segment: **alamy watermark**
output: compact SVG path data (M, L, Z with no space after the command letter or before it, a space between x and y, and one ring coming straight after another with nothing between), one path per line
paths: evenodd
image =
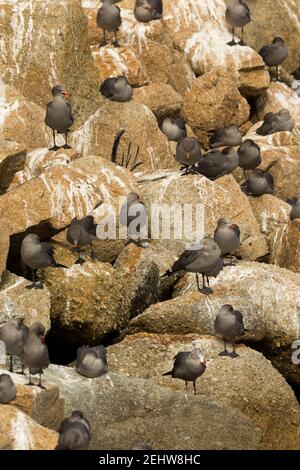
M165 203L157 204L151 204L149 210L140 202L128 205L126 197L120 197L117 209L115 205L105 203L99 206L97 210L97 238L104 240L107 239L127 239L176 240L184 240L188 249L198 249L202 247L204 235L204 208L203 204L177 204L169 205Z
M292 355L292 357L291 359L293 364L296 365L300 365L300 340L295 340L292 344L291 349L294 350L295 350Z

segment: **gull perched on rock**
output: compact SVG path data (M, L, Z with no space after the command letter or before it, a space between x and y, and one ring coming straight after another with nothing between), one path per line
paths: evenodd
M16 387L14 383L9 374L1 374L0 377L0 404L8 404L16 398Z
M6 351L10 356L10 366L9 371L13 373L13 362L12 357L15 356L20 357L22 353L25 342L28 335L29 330L27 326L23 325L23 322L19 319L10 319L4 323L0 329L0 339L5 343ZM22 368L22 374L23 372L23 366Z
M187 135L187 131L185 123L183 119L179 117L168 117L164 119L164 120L161 127L162 132L166 135L169 141L174 141L178 142L182 139L184 139Z
M153 20L159 19L162 17L163 9L163 5L162 0L136 0L135 5L134 11L134 15L137 20L141 22L149 22Z
M119 46L117 39L117 32L122 22L121 17L121 11L119 7L115 5L116 1L112 0L102 0L102 4L97 13L97 19L96 17L97 26L103 30L103 42L99 46L106 45L106 34L105 36L106 31L114 33L115 36L113 44L117 47Z
M70 417L63 420L60 427L59 432L59 437L57 446L55 450L87 450L91 437L91 428L89 422L80 411L73 411Z
M240 246L240 231L238 226L229 222L225 218L220 218L217 223L217 227L214 233L214 239L220 248L224 256L235 254L236 250L238 250Z
M295 125L295 121L291 116L289 111L287 109L283 109L276 113L268 112L264 117L263 125L257 129L256 132L259 135L263 135L263 136L272 134L277 132L284 131L292 131Z
M49 364L49 358L47 345L45 343L45 328L40 322L36 322L29 328L29 332L25 342L21 358L22 363L25 367L29 369L29 383L26 385L35 385L31 381L31 375L39 374L39 381L38 385L40 388L44 388L41 382L41 375L44 369L48 368Z
M185 391L187 394L188 388L188 382L192 380L193 384L194 395L198 394L197 393L196 386L196 382L197 378L201 376L205 372L206 368L206 363L204 353L201 349L195 347L192 351L188 351L180 352L174 357L174 364L172 370L161 375L164 376L170 375L174 378L177 378L185 381Z
M199 161L184 170L183 174L201 174L210 179L210 180L214 180L228 174L232 173L238 166L239 162L238 155L236 151L233 147L227 147L221 151L217 150L214 150L203 155Z
M69 130L73 123L73 119L71 106L70 99L70 94L66 91L64 87L60 85L56 85L51 90L53 98L47 105L45 121L46 125L52 129L53 133L53 139L54 143L50 150L56 150L60 148L56 145L55 136L55 130L59 133L63 133L65 136L65 143L63 147L66 149L72 148L68 144L67 137Z
M81 264L85 261L81 257L80 248L90 245L92 250L91 253L91 257L92 259L96 258L93 250L92 243L96 238L96 232L97 224L94 223L94 217L89 215L81 219L74 218L69 226L67 230L67 239L73 246L75 250L78 254L78 258L75 264Z
M46 267L50 266L59 267L66 267L56 262L53 256L53 250L50 244L46 242L41 242L39 236L33 233L29 233L23 240L21 246L21 258L25 265L31 269L32 273L32 279L33 283L25 288L29 288L27 289L36 288L42 289L44 285L40 282L36 283L35 280L35 273L37 269Z
M254 169L261 164L260 148L254 141L250 139L245 139L240 146L237 151L239 159L239 166L245 171Z
M83 346L77 349L77 354L76 371L80 374L86 377L93 378L102 376L108 372L108 367L107 363L106 350L103 344L95 347Z
M112 101L122 102L126 102L131 100L133 94L133 90L126 77L124 75L119 77L112 77L107 79L101 84L100 89L101 94Z
M292 197L294 198L288 198L286 202L292 206L292 208L290 214L290 219L292 220L296 219L300 219L300 199L296 197Z
M148 212L146 207L140 199L138 193L132 192L126 196L126 200L122 206L120 210L120 224L125 227L127 227L129 241L140 245L145 247L145 241L143 241L148 234Z
M213 133L210 138L210 147L215 148L225 146L235 146L240 145L242 141L242 137L238 125L232 124L225 127L216 129Z
M264 194L273 194L274 190L274 183L273 176L269 172L259 169L255 169L248 172L247 178L246 182L242 185L242 189L247 195L260 196Z
M224 351L220 352L218 356L229 356L233 358L239 357L235 350L235 341L237 337L244 335L245 330L243 320L243 316L241 312L237 310L234 310L232 306L228 304L222 306L217 315L215 321L215 333L223 337L224 343ZM232 342L233 346L233 352L229 353L226 347L226 341Z
M196 278L198 291L205 294L210 294L213 292L209 285L209 277L216 277L223 268L223 260L222 253L217 243L210 237L205 237L203 241L203 246L199 249L195 249L185 250L174 264L171 269L162 276L170 275L177 272L183 271L196 273ZM203 285L200 289L198 275L200 273L202 273ZM207 280L208 286L205 286L205 277Z
M279 78L279 66L284 62L288 55L288 48L283 38L279 37L275 37L272 44L262 47L259 51L259 53L262 57L265 63L269 67L276 67L276 80L280 79Z
M198 162L201 158L201 149L200 144L198 140L192 137L185 137L177 143L176 152L176 160L180 163L185 166L189 166L194 164Z
M249 8L246 2L242 0L232 0L226 9L225 15L227 23L232 27L232 40L227 44L231 46L238 44L241 45L245 45L243 38L243 29L251 20L251 16ZM236 43L235 38L234 31L236 27L241 27L241 41L238 43Z

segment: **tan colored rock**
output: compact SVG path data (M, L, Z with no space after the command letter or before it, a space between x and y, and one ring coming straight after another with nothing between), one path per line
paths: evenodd
M64 399L60 396L58 387L43 380L44 389L37 387L33 387L27 386L28 378L22 375L14 373L11 373L4 369L0 369L1 373L9 374L16 385L17 393L16 399L10 404L32 418L35 422L50 429L58 430L64 417ZM36 376L32 376L33 381L37 382Z
M288 227L290 211L291 211L291 206L277 197L267 194L260 197L249 197L249 201L256 219L259 223L261 232L267 237L270 255L270 262L277 265L281 250L286 248L285 247L284 237Z
M145 105L155 114L157 118L163 119L169 115L176 114L180 113L183 102L183 98L169 85L161 83L154 83L146 87L137 88L134 92L134 101Z
M140 60L135 52L131 47L123 46L116 48L110 45L101 47L97 46L92 46L92 55L96 65L99 70L100 78L102 82L108 78L125 75L132 86L142 86L147 84L147 78Z
M10 140L20 144L28 150L38 147L42 147L47 146L50 141L44 124L45 112L41 107L25 98L21 93L11 86L4 84L0 77L0 139Z
M117 161L121 162L123 151L126 156L129 143L131 142L131 151L134 157L139 146L139 156L138 161L144 163L139 166L139 170L167 168L176 166L175 160L171 151L166 137L160 132L155 116L146 106L132 101L125 103L119 103L106 100L106 102L85 124L79 131L73 133L73 147L85 156L95 154L110 160L112 148L115 136L120 129L125 128L126 132L122 136L118 150Z
M59 385L66 399L66 415L79 408L89 419L92 429L98 432L92 432L90 449L130 449L137 439L147 442L153 449L180 449L185 448L197 450L202 449L255 449L260 446L261 438L261 432L248 417L234 407L208 399L202 395L195 396L191 395L188 401L184 399L182 390L173 390L157 385L151 380L146 380L113 373L109 375L114 384L113 388L104 378L88 379L77 374L75 370L67 367L51 365L45 373L48 380ZM135 362L139 354L136 350ZM94 405L99 402L99 406Z
M0 419L1 423L0 444L0 450L54 450L57 444L58 438L58 434L54 431L43 427L38 424L27 415L13 406L9 405L0 405Z
M278 261L279 266L283 267L295 272L300 273L300 219L295 219L289 222L287 229L284 235L280 253L279 252ZM291 211L291 207L289 206L289 207Z
M7 271L4 272L0 285L0 324L2 324L10 318L19 318L28 326L32 325L34 322L39 321L45 326L46 330L50 330L50 294L47 288L28 290L26 288L31 282L24 278L16 275Z
M204 231L205 235L213 234L216 227L217 221L220 217L224 217L239 225L241 232L241 253L242 257L253 260L264 255L268 252L265 239L261 233L246 196L242 193L239 186L231 175L212 181L200 175L181 176L180 172L163 171L137 175L142 196L149 208L153 204L165 204L169 206L185 204L200 204L204 206ZM176 255L180 254L192 241L189 234L174 238L174 224L171 219L171 237L162 238L161 231L159 237L161 244L169 251Z
M249 6L251 11L252 17L255 21L252 20L245 28L245 42L258 51L263 46L271 43L275 36L282 36L287 43L289 50L289 55L283 65L284 71L293 72L299 66L300 58L300 18L299 5L296 0L287 0L283 2L280 0L266 0L262 2L259 0L253 0ZM276 14L270 14L270 12L276 12Z
M267 112L272 112L276 113L282 109L288 109L296 122L296 127L300 127L300 97L289 87L285 84L280 82L271 82L268 90L257 99L256 110L257 108L258 115L261 121Z
M94 65L89 46L87 31L87 21L82 9L80 0L62 0L58 3L51 0L27 2L26 0L20 0L17 5L13 3L5 3L0 5L0 15L1 21L0 28L3 33L3 39L0 50L0 70L5 82L12 84L27 98L43 108L51 98L50 87L57 83L63 83L74 95L72 101L75 120L75 126L85 121L88 116L97 109L101 101L98 89L99 82L97 70ZM41 42L41 31L48 40Z
M258 263L241 262L233 267L226 267L219 275L217 279L210 282L214 290L213 294L208 297L198 292L194 275L184 275L177 284L173 299L158 303L151 306L140 315L132 319L126 331L132 333L142 331L154 333L186 334L190 333L205 334L214 334L214 323L216 315L221 306L228 303L243 313L245 327L249 330L241 340L248 340L270 344L274 347L289 347L297 337L300 320L299 316L295 310L295 306L299 305L300 298L296 286L299 281L299 275L275 266ZM276 299L276 293L280 293Z
M0 279L1 277L3 272L5 271L6 267L7 258L9 250L10 244L10 239L8 230L6 226L2 224L2 228L0 238Z
M23 168L26 154L25 147L17 143L6 140L2 141L0 139L0 193L4 193L7 189L16 172L17 172Z
M24 168L15 174L8 189L11 190L31 179L38 176L44 172L44 171L57 166L65 166L72 162L81 157L77 152L72 149L66 150L62 148L54 152L50 151L47 147L45 148L39 148L32 151L27 154L24 163Z
M217 128L232 124L236 124L240 126L248 121L250 109L246 99L241 96L235 83L229 75L225 75L220 69L213 69L195 80L190 90L185 96L182 114L197 136L203 145L207 146L210 132Z
M261 354L244 346L238 347L237 351L240 357L236 360L219 357L218 354L223 346L222 342L214 338L191 335L182 336L166 335L137 334L125 338L122 342L108 348L111 370L130 376L153 380L161 386L179 389L183 392L184 382L166 377L162 377L162 373L171 369L174 356L180 351L193 349L193 341L201 346L205 352L208 362L206 371L197 381L198 394L218 402L223 402L240 410L254 422L260 429L262 433L261 449L298 449L300 444L300 408L292 390L283 378ZM136 351L140 352L136 361Z
M164 5L164 20L168 30L173 39L176 46L185 52L196 74L201 75L213 69L216 65L227 71L245 96L259 94L269 86L269 76L262 58L250 47L231 47L227 45L231 38L231 33L225 19L225 3L221 0L214 0L209 3L190 0L182 0L175 2L171 0L165 0Z
M39 176L19 186L12 191L0 196L0 218L5 219L9 234L16 234L24 232L27 228L47 223L49 233L49 227L57 229L66 227L75 216L82 217L90 213L102 202L118 206L119 202L118 197L136 189L135 180L128 171L99 157L90 156L81 158L66 166L58 166L49 169Z

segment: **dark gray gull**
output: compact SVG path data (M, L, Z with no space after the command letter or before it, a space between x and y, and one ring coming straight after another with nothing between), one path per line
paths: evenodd
M124 75L119 77L112 77L107 79L101 84L100 89L101 94L112 101L122 102L126 102L131 100L133 94L133 90L126 77Z
M201 149L200 144L198 140L192 137L185 137L177 143L176 152L176 160L180 163L185 166L189 166L194 164L201 159Z
M6 374L1 374L0 377L0 404L8 404L16 398L16 387L10 375Z
M243 316L241 312L237 310L234 310L232 306L227 304L222 306L218 313L216 317L214 326L216 334L221 336L224 341L224 351L220 352L218 356L229 356L233 358L239 357L235 350L235 342L237 337L244 335L245 330L243 320ZM232 342L233 348L233 352L229 353L226 347L226 341Z
M296 197L292 197L294 198L288 198L286 202L292 206L291 212L290 215L290 219L292 220L296 219L300 219L300 199Z
M247 178L246 182L242 186L243 191L248 195L259 196L265 194L273 194L274 190L274 183L273 176L269 172L259 169L255 169L248 172Z
M280 79L279 78L279 66L284 62L288 55L288 48L283 38L279 37L275 37L272 44L262 47L259 51L259 53L262 57L265 63L269 67L276 67L276 80Z
M183 119L178 117L168 117L164 119L164 120L161 127L162 132L166 135L169 141L174 141L179 142L179 141L187 136L187 132L185 123Z
M214 148L226 146L235 146L240 145L242 141L242 137L238 125L232 124L215 130L214 131L210 138L210 144L211 148Z
M284 131L288 132L293 130L295 123L294 119L291 117L290 112L286 109L282 109L277 113L268 112L264 117L263 125L257 129L256 133L263 136L272 134L277 132Z
M65 136L65 143L63 147L67 149L71 148L67 141L68 132L73 123L73 119L71 106L70 99L70 94L60 85L56 85L51 90L53 98L47 105L45 121L46 125L52 129L53 133L53 139L54 143L50 150L56 150L60 148L56 145L55 136L55 130L59 133L63 133Z
M246 139L240 146L237 152L239 159L239 166L245 171L254 169L261 164L260 148L254 141L250 139Z
M197 393L196 386L196 382L197 378L201 376L205 372L206 368L206 363L204 353L201 349L195 348L191 351L179 352L174 358L174 364L172 370L161 375L164 376L170 375L174 378L177 378L185 381L185 391L187 394L188 388L188 383L189 381L193 382L193 389L195 396Z
M56 262L53 256L53 250L50 244L46 242L41 242L39 237L37 234L31 233L26 236L23 240L21 246L21 258L25 265L31 269L32 273L32 279L33 283L25 288L29 289L34 288L43 288L42 282L35 283L35 274L37 269L46 267L50 266L57 267L66 267Z
M73 246L75 250L78 254L78 258L74 264L82 264L84 261L81 256L80 248L90 245L92 250L91 253L91 258L95 260L96 256L93 250L92 242L96 239L96 232L97 224L94 223L94 217L89 215L81 219L74 218L69 226L67 230L67 239Z
M223 176L231 173L238 167L239 161L238 155L236 150L232 147L227 147L221 151L217 150L214 150L203 155L201 159L196 163L192 165L184 170L183 174L201 174L210 179L210 180L214 180Z
M64 419L61 424L59 431L59 436L58 443L55 450L87 450L91 439L91 428L89 422L80 411L74 411L69 418Z
M210 294L213 292L209 285L209 277L216 277L223 268L223 260L222 253L217 243L210 237L205 237L203 241L203 245L201 249L185 250L174 264L169 271L168 271L161 277L182 271L196 273L196 278L198 291L205 294ZM198 274L202 274L203 284L202 288L200 288ZM205 277L207 281L208 286L205 286Z
M121 17L121 13L120 8L116 5L114 0L102 0L102 4L98 11L96 20L97 22L97 26L103 30L103 42L99 45L106 45L106 34L105 36L106 31L114 33L115 36L113 44L118 48L119 44L117 38L117 32L122 22Z
M37 386L44 388L41 382L41 375L44 369L48 368L49 364L49 358L47 345L45 343L45 328L40 322L36 322L29 328L29 332L25 342L21 358L22 363L29 371L29 381L27 385L35 385L31 381L31 375L39 374L39 382Z
M136 0L135 5L134 11L134 15L137 20L141 22L149 22L153 20L160 19L163 13L163 5L162 0Z
M249 8L246 2L242 0L232 0L226 9L225 16L227 22L232 28L232 40L227 44L231 46L238 44L241 45L245 45L243 38L243 29L251 20L251 16ZM241 41L236 44L234 32L237 27L241 28Z
M127 227L129 243L132 242L142 246L146 246L145 238L147 237L148 233L148 212L146 207L139 197L138 193L130 192L126 197L126 199L120 210L120 226Z
M0 339L5 343L6 351L10 356L10 366L9 371L13 373L13 356L20 357L27 337L29 329L23 323L20 319L10 319L4 323L0 329ZM22 374L23 372L23 368L22 366Z
M102 345L94 347L82 346L77 350L77 354L76 371L80 374L86 377L92 378L99 377L105 374L107 374L108 370L106 348Z
M229 222L225 218L220 218L217 223L217 227L214 233L214 239L220 248L222 252L223 256L234 255L236 251L240 246L240 231L238 226Z

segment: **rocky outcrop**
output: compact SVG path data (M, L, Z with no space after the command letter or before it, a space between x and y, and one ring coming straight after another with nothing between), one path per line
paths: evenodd
M279 265L292 271L300 273L300 219L295 219L292 221L290 221L284 234L281 246L281 249L278 256L278 263Z
M207 147L210 133L215 129L231 124L242 125L248 121L250 113L250 109L246 99L241 96L237 86L230 76L225 74L219 69L213 69L194 81L190 90L185 96L182 113L187 122L193 130L202 144Z
M39 321L45 326L46 330L50 330L50 294L47 288L30 290L25 287L32 283L24 278L16 275L7 271L4 272L0 285L0 324L2 324L9 319L16 318L23 320L25 325L29 326L34 322Z
M263 119L264 115L270 112L277 112L284 108L289 110L296 122L296 126L299 127L300 125L300 99L298 95L289 87L286 84L278 82L271 82L269 87L266 92L259 97L256 102L256 107L259 118Z
M170 85L166 84L159 83L155 83L146 87L142 87L134 91L134 101L138 102L145 105L157 116L155 117L162 119L167 116L180 113L183 102L182 98Z
M261 233L246 196L242 194L239 187L231 175L212 181L201 175L195 175L181 176L179 172L165 171L141 174L138 180L143 198L148 205L155 204L165 204L169 207L184 203L185 204L200 205L199 209L203 209L203 219L198 230L202 230L204 224L204 235L214 234L218 218L224 217L239 225L241 232L241 238L242 242L240 251L243 258L255 259L264 255L268 252L265 240ZM180 254L193 240L189 231L182 231L182 237L173 235L178 228L170 217L170 228L171 240L168 233L164 236L161 230L157 237L166 248L176 254ZM195 224L191 227L195 230Z
M14 85L26 98L43 107L51 98L50 89L54 84L63 83L69 91L75 93L72 100L75 119L75 125L85 121L89 114L96 110L100 102L98 87L98 75L90 52L87 34L87 22L81 6L81 0L63 0L57 3L50 0L29 2L22 0L17 3L5 3L0 5L1 31L3 31L3 39L0 49L0 72L5 82ZM47 41L41 41L41 35L48 38Z
M6 370L0 370L1 373L9 374L14 382L16 386L17 395L15 400L9 403L14 407L27 415L40 425L57 431L64 416L64 400L60 394L58 386L43 382L44 389L37 387L33 387L27 386L28 379L22 375L10 373ZM33 375L32 379L36 380Z
M260 429L262 433L262 447L272 449L298 449L300 444L300 409L292 390L282 377L261 354L243 346L238 347L237 351L240 356L235 360L217 356L223 346L222 342L212 338L195 335L176 336L172 335L162 335L137 334L128 337L120 343L110 347L108 351L111 370L133 377L150 379L162 386L183 391L184 385L183 381L162 377L162 373L171 369L174 356L180 351L191 350L195 344L204 349L208 363L206 371L197 381L198 394L219 403L224 403L241 411L253 421ZM138 358L135 351L139 351Z
M56 432L39 425L26 414L19 410L15 407L10 405L0 405L0 418L1 422L0 445L0 450L53 450L57 444L58 436Z
M142 163L139 167L140 170L167 168L174 166L174 158L172 154L166 137L160 131L155 116L146 106L133 101L125 103L120 103L108 101L93 115L92 115L81 129L73 133L73 145L76 150L87 156L92 154L99 155L104 158L110 160L115 136L122 129L126 129L118 147L117 162L121 162L123 153L127 156L128 146L131 142L132 163L139 148L138 161Z
M114 387L105 378L87 379L77 374L74 369L61 366L50 366L45 375L48 380L59 385L66 399L65 414L69 415L73 410L79 407L84 414L89 417L92 430L91 449L130 449L138 438L150 444L153 449L181 449L188 446L189 449L257 449L261 439L261 433L250 419L238 410L225 404L210 400L202 396L192 396L185 400L182 391L171 390L157 385L151 380L145 380L118 374L110 374ZM97 402L102 406L94 406Z
M0 194L4 193L7 189L16 172L22 169L24 165L26 153L24 146L17 143L5 140L6 141L0 141Z

